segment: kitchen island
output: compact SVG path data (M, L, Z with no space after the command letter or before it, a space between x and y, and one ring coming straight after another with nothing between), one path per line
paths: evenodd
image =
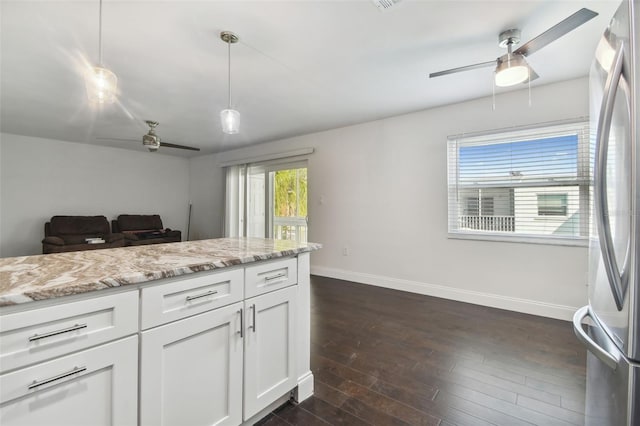
M302 401L313 393L313 378L309 365L309 252L321 248L319 244L263 239L217 239L197 241L0 259L0 423L4 425L21 424L178 424L227 425L250 424L290 397Z

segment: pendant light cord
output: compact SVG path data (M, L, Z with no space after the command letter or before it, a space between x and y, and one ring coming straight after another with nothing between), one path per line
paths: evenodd
M228 109L231 109L230 103L231 95L231 56L230 52L231 44L231 40L227 40L228 46Z
M100 0L99 3L99 41L98 39L99 45L99 59L98 63L101 68L102 66L102 0Z

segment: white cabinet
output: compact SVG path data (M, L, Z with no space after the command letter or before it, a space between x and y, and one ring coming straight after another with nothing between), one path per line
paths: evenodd
M242 302L231 305L142 332L141 355L141 424L157 426L164 425L239 425L242 421L242 381L243 343L240 334L242 318Z
M0 422L3 426L38 425L135 425L137 421L138 336L138 291L131 291L4 314L0 318Z
M142 289L141 298L141 329L145 329L177 320L196 314L208 311L215 308L242 301L243 297L243 290L244 270L239 268L234 270L208 273L192 277L180 278L166 284L151 286Z
M291 257L144 284L130 290L50 304L32 305L25 310L11 309L0 314L0 422L1 426L44 425L187 425L191 426L236 425L255 419L264 410L281 401L296 387L298 400L311 396L314 381L309 368L309 285L308 254L304 253L295 258Z
M39 362L133 334L138 332L138 306L139 300L137 290L117 294L91 298L85 300L11 313L0 316L0 368L2 373L31 364Z
M245 298L249 298L290 286L297 283L297 258L288 258L274 261L260 263L246 268L245 283Z
M294 388L297 384L296 365L295 338L297 286L293 286L245 300L246 329L244 342L245 352L244 393L244 419L247 420L274 401Z
M0 424L7 426L61 425L68 426L135 425L137 420L137 395L138 339L136 335L124 339L106 344L0 375Z

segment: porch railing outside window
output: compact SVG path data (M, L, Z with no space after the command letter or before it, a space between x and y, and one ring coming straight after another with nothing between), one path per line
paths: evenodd
M515 216L483 216L461 215L460 218L460 229L479 230L497 232L515 232Z
M301 243L307 243L307 220L303 217L286 217L274 216L273 222L274 230L274 238L281 240L292 240Z

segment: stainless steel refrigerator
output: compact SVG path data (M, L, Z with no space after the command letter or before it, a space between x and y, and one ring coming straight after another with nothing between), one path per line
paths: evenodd
M589 305L578 310L574 317L574 332L588 349L585 424L589 426L605 426L640 425L640 263L637 258L640 253L640 214L640 146L638 136L640 119L638 107L640 75L638 70L640 50L636 25L639 21L640 0L625 0L620 6L601 38L590 73L591 133L595 141L592 221L593 225L589 250Z

